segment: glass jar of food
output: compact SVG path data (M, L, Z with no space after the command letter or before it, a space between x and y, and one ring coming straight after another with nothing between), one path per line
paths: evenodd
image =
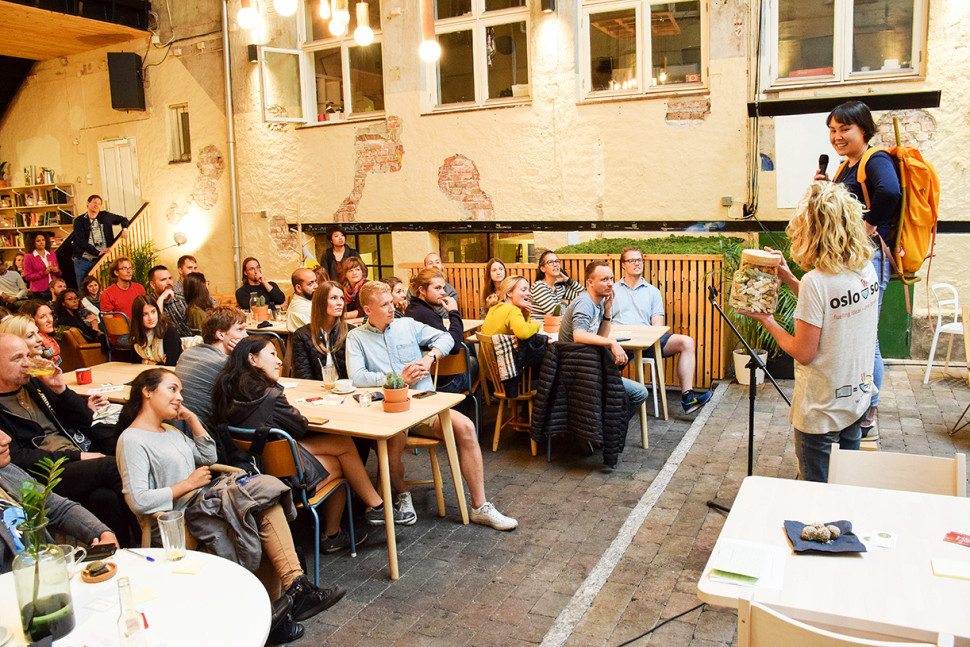
M739 311L773 314L777 306L779 292L781 284L777 274L781 259L777 254L755 249L742 250L740 268L734 274L729 302L731 307Z

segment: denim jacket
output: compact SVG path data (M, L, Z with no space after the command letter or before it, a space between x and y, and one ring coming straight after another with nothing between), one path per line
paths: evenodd
M404 366L422 358L422 347L436 348L443 356L449 354L454 342L450 334L428 326L408 317L394 319L383 332L367 322L349 332L346 342L346 357L348 374L356 387L380 386L384 384L388 372L395 371L399 373ZM430 376L410 386L419 390L434 390L434 385Z

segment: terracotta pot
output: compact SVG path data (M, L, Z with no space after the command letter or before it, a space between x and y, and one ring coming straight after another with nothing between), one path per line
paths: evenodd
M409 400L408 393L408 387L404 387L396 389L383 388L384 402L395 403L407 402Z
M269 306L263 305L265 306L254 306L251 308L255 322L260 322L269 320Z
M398 413L408 411L410 407L410 400L409 398L402 402L388 402L386 399L382 402L384 411L388 413Z
M546 314L543 319L543 331L549 333L558 333L560 329L562 316L547 315Z

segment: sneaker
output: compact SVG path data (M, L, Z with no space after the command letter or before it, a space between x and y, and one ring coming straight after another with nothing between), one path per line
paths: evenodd
M410 492L403 492L398 494L397 501L395 507L395 524L402 525L412 525L416 522L417 518L416 512L413 506L412 498Z
M862 431L863 437L866 437L868 431L872 429L876 422L878 407L874 405L869 407L860 424Z
M368 507L365 511L364 518L369 525L376 526L381 526L385 525L385 519L384 506L382 505L375 507ZM413 505L411 505L410 514L405 510L398 508L393 509L394 522L398 525L413 525L416 521L416 514L413 509ZM410 495L407 502L410 504Z
M341 529L336 535L332 537L324 535L321 538L320 549L321 553L331 554L350 549L351 545L349 533L345 529ZM360 546L368 538L368 531L364 528L355 528L355 534L356 546Z
M874 426L867 429L862 427L862 439L869 441L876 441L880 439L878 429L876 426Z
M285 592L293 598L292 616L297 621L307 620L336 604L346 593L345 589L339 587L319 588L312 584L306 575L301 575Z
M517 520L501 514L491 503L486 502L479 509L471 508L470 520L474 523L490 526L495 529L505 531L514 530L518 524Z
M272 604L271 627L268 639L268 644L283 644L296 641L302 637L305 631L303 626L295 621L292 616L293 598L287 594L283 594Z
M710 390L700 393L694 391L690 391L683 395L682 400L682 404L685 414L689 414L695 412L707 403L711 398L714 393Z

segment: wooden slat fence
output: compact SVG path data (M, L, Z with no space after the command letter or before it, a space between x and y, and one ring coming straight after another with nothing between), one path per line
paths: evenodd
M721 255L699 255L645 255L645 277L660 290L664 300L667 324L673 333L691 336L697 343L697 363L695 371L695 388L708 388L713 380L723 378L726 373L726 343L721 320L707 299L707 286L715 281L720 289L723 259ZM484 263L454 263L444 265L448 280L458 291L461 313L464 318L481 318L481 291L485 280ZM617 278L621 275L619 255L591 255L561 254L559 257L564 271L582 284L586 264L594 260L608 260ZM537 269L535 264L512 264L507 264L509 275L521 275L531 282L535 280ZM679 384L674 358L665 360L665 375L668 386ZM411 277L424 267L419 264L399 264Z

